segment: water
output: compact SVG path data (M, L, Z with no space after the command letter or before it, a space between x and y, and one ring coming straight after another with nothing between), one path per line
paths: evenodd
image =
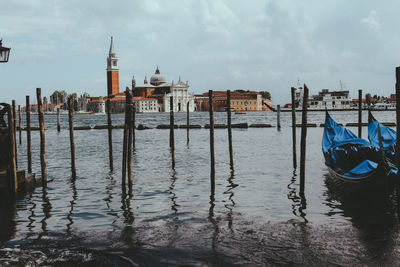
M56 115L45 115L47 167L49 183L47 189L38 188L32 193L16 201L15 206L1 204L0 265L14 264L25 265L92 265L96 266L129 265L169 266L174 265L203 266L242 265L260 266L267 265L397 265L400 254L398 215L393 197L348 200L342 198L330 185L321 149L322 127L309 128L307 138L306 183L305 195L300 197L298 177L292 167L291 113L281 113L282 129L266 128L233 129L234 173L230 169L226 129L215 129L216 187L213 193L210 189L209 131L205 129L190 130L190 144L186 145L186 130L175 130L176 166L172 171L169 146L169 131L153 129L136 132L136 147L133 157L133 194L123 190L121 184L122 130L113 130L114 173L109 172L107 130L75 131L77 179L71 180L69 140L67 116L62 115L62 132L56 132ZM233 116L232 122L267 123L276 125L276 113L259 112ZM151 127L169 123L169 114L137 114L136 121ZM106 125L106 115L75 115L75 126ZM39 131L32 131L33 172L40 176ZM331 112L332 117L340 123L357 122L357 112ZM20 168L26 169L26 137L23 131L23 144L18 146ZM208 113L191 113L191 124L208 124ZM376 119L385 122L394 122L395 112L374 112ZM310 112L308 122L323 123L324 112ZM175 114L175 124L186 124L186 113ZM215 123L226 123L226 113L215 113ZM113 124L123 124L123 115L113 115ZM37 125L37 115L32 115L32 127ZM363 137L367 133L364 126Z

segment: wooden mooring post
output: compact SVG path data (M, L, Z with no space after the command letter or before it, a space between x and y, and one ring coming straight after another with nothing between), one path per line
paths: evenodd
M399 140L396 142L395 149L395 162L398 169L400 169L400 117L400 67L396 67L396 82L395 86L396 90L396 140ZM397 196L397 201L398 209L400 209L400 173L399 173L396 186Z
M12 100L12 104L13 120L13 128L14 126L13 132L14 136L13 136L15 143L15 153L16 167L18 170L18 152L16 144L16 138L17 126L16 128L17 123L16 119L17 115L16 110L16 101L14 100Z
M125 107L125 120L124 124L123 141L123 150L122 169L122 184L124 188L126 183L127 161L127 154L128 134L128 125L129 117L128 106L129 104L128 99L126 96ZM128 95L128 90L126 90L126 95Z
M136 128L135 123L136 125L135 120L136 110L136 106L135 102L132 101L132 128L131 126L132 132L132 140L133 144L132 145L134 150L135 148L135 142L136 138L135 133ZM133 90L132 93L133 95Z
M215 188L215 164L214 145L214 122L213 103L213 91L211 90L210 89L208 94L209 98L209 106L210 126L210 151L211 171L211 190L213 191Z
M42 108L41 88L37 88L36 90L37 96L37 102L38 114L40 133L40 151L41 171L41 176L42 186L45 187L47 186L47 177L46 162L45 141L45 135L44 116Z
M128 89L127 88L127 92L126 96L128 105L127 104L128 122L128 138L127 159L127 163L128 181L128 185L130 189L132 186L133 181L132 170L132 157L133 137L133 130L134 126L133 121L133 112L132 95Z
M60 108L57 108L57 130L59 133L61 129L60 122Z
M112 173L113 169L113 155L112 136L112 129L111 110L111 104L110 99L107 99L106 105L107 109L107 117L108 135L109 154L109 160L110 170Z
M22 136L21 121L21 107L22 106L18 105L18 119L19 117L18 122L19 138L19 144L22 144Z
M173 96L170 96L170 144L171 150L172 164L172 168L175 168L175 152L174 135L174 118L173 101Z
M187 105L187 124L186 122L187 126L187 144L189 144L189 127L190 129L189 124L190 126L189 121L189 103L190 103L188 100Z
M362 136L362 91L360 88L358 91L358 103L359 101L358 110L358 137L361 138Z
M27 95L26 98L26 125L27 143L27 149L28 173L32 173L32 158L31 139L31 134L30 115L30 96Z
M281 107L280 105L277 105L277 129L280 130L281 128L281 123L280 119Z
M291 93L292 111L292 136L293 154L293 168L296 169L297 167L297 162L296 143L296 111L295 92L296 88L292 87L291 88Z
M72 95L68 100L68 108L69 128L70 142L71 162L71 168L72 178L75 179L76 177L76 170L75 153L74 134L74 98Z
M300 144L300 192L304 193L305 181L305 170L306 150L306 145L307 125L307 114L308 98L309 90L305 84L304 85L303 103L302 116L301 139Z
M9 141L10 139L9 146L9 152L10 152L9 156L10 160L9 167L9 176L11 180L11 186L10 191L16 194L18 191L17 167L16 164L16 146L14 121L13 112L13 108L9 104L8 109L8 121Z
M232 171L234 167L233 158L233 153L232 140L232 136L231 117L231 92L229 89L227 92L227 112L228 136L229 151L230 161L230 167Z

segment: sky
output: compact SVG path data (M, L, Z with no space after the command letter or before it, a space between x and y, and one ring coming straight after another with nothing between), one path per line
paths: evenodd
M271 92L274 105L290 103L290 87L305 83L308 87L311 95L316 94L322 89L339 90L341 81L352 97L356 99L358 89L374 94L387 96L395 91L395 67L400 65L400 21L398 17L400 1L349 0L271 0L267 1L251 0L246 1L226 0L176 0L78 1L0 0L0 36L3 40L3 46L11 47L9 63L0 64L0 102L9 102L13 99L23 106L26 94L36 103L36 87L42 88L42 96L49 96L55 89L79 94L86 92L93 96L106 95L106 60L112 35L117 56L119 60L120 90L130 85L133 74L138 84L142 84L145 76L150 77L158 66L168 82L181 80L189 82L191 92L197 94L213 90L231 90L240 89Z

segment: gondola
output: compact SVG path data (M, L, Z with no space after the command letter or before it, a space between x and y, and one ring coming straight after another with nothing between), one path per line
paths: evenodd
M326 114L324 132L322 142L322 149L325 159L325 163L328 168L331 177L337 182L344 186L349 185L368 185L383 184L387 185L387 181L386 177L393 177L393 174L397 173L397 169L387 163L386 159L382 155L380 148L373 145L368 141L358 137L348 129L337 124L331 117L327 111Z
M368 113L368 137L371 144L379 149L379 143L378 126L379 126L382 138L382 143L385 156L390 162L394 162L395 155L396 135L396 131L384 125L375 119L370 110Z

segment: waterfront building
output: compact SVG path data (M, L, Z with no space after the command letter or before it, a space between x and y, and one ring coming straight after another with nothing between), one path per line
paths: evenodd
M231 98L230 102L231 108L236 111L258 111L267 110L263 106L263 101L265 101L259 92L238 90L231 92ZM227 91L213 91L213 107L214 111L222 111L226 110L227 102ZM209 105L208 92L200 95L196 95L196 111L208 111ZM272 106L272 102L268 99L268 103Z
M134 104L135 108L135 111L138 113L157 112L159 111L158 101L156 98L142 97L133 97L132 100Z
M349 97L349 91L330 91L327 89L321 89L323 90L317 94L319 95L314 95L308 100L309 104L309 109L319 109L321 110L326 108L329 109L350 109L352 100Z
M135 84L133 92L133 96L136 97L148 98L157 100L157 110L160 112L170 112L170 96L173 96L173 108L174 112L187 112L187 106L189 106L189 112L193 112L195 110L194 95L189 92L189 82L182 82L180 76L178 82L167 83L165 78L160 72L158 65L154 74L150 79L150 85L147 81L147 77L146 76L143 85L136 85L136 82L133 77L132 82Z

